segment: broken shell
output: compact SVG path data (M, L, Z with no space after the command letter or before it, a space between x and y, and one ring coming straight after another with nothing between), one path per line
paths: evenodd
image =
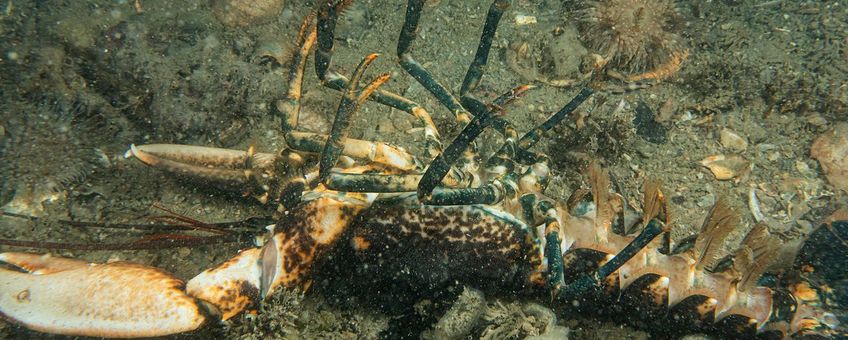
M284 0L211 0L211 6L212 12L219 21L226 26L231 27L240 27L247 26L278 15L284 4Z
M746 140L731 130L725 128L720 131L720 141L721 145L733 151L739 152L743 151L747 148L748 144Z
M848 191L848 123L843 122L838 124L818 137L811 146L810 155L818 161L825 175L830 183L839 190Z
M283 45L279 42L267 42L260 45L256 50L255 55L256 61L261 64L272 63L278 66L284 64L288 55Z
M747 160L740 156L736 155L715 155L706 158L701 161L700 164L708 168L713 174L717 180L729 180L741 176L748 171L750 164Z
M521 26L528 25L537 24L537 19L535 16L531 16L519 14L515 16L515 22L516 26Z

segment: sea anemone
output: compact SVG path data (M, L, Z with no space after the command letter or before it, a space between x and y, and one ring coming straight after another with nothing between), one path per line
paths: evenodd
M630 73L652 73L668 67L678 67L686 52L676 32L682 20L673 0L601 0L590 3L590 7L579 11L579 27L582 39L590 49L608 59L607 66Z

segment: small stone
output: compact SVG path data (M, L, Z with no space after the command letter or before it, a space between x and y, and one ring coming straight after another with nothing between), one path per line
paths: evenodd
M736 152L741 152L747 149L748 144L746 140L740 136L730 129L725 128L720 131L720 141L721 145L730 150Z
M676 105L675 101L671 98L670 98L661 105L655 118L656 122L667 122L671 120L676 110Z
M747 172L750 164L747 160L740 156L736 155L715 155L706 158L701 161L700 164L708 168L713 174L717 180L728 180L738 177Z
M714 205L715 201L715 195L711 194L707 194L699 198L698 199L696 203L698 207L705 208Z
M796 160L795 163L795 167L796 169L801 175L808 176L812 175L812 171L807 163L801 160Z
M817 127L823 127L827 125L828 121L821 114L817 113L812 113L806 117L806 121L810 124Z
M392 120L387 117L381 119L377 126L377 129L378 133L382 134L386 134L394 132L395 130L394 124L393 124Z

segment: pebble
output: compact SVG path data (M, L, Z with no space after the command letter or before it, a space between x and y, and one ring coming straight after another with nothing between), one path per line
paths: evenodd
M817 127L822 127L826 126L828 122L821 114L817 113L814 113L807 116L806 120L808 123Z
M711 194L707 194L707 195L702 196L698 199L696 203L699 207L704 208L712 206L715 202L715 195Z
M741 152L746 150L748 145L747 141L736 133L729 129L725 128L720 131L720 141L721 145L730 150L736 152Z

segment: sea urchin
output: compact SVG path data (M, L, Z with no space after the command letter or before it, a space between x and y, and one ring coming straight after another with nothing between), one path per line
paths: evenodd
M590 7L580 11L579 26L582 40L593 50L609 60L608 66L631 73L654 73L669 67L678 68L681 60L680 56L685 55L686 51L675 32L682 20L673 0L601 0L590 3ZM665 78L663 77L644 77L648 78Z

